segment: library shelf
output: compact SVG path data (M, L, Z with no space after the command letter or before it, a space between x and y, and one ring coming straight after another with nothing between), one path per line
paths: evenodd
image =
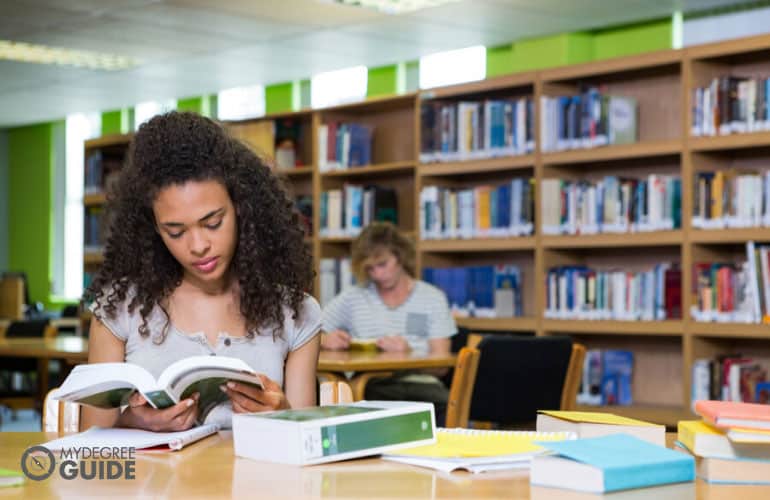
M593 148L577 149L555 152L543 152L542 161L544 165L569 165L583 163L618 161L640 158L679 155L682 151L682 141L678 139L663 140L621 145L611 145Z
M530 236L526 237L492 238L456 239L434 239L420 240L419 245L419 250L425 252L491 252L511 250L533 250L536 246L535 241L535 237Z
M770 228L759 227L755 228L735 228L712 230L698 229L694 229L689 232L689 238L691 242L702 244L727 244L744 243L748 241L770 241Z
M770 339L770 324L733 323L700 322L692 321L687 325L687 330L691 335L705 337L743 338Z
M133 137L133 133L127 134L112 134L85 141L85 149L95 149L116 146L127 146Z
M92 251L94 252L84 252L84 265L101 265L104 261L104 256L102 252Z
M632 334L671 336L682 335L684 331L684 323L680 320L646 321L589 320L578 320L542 319L542 329L547 332L556 332L604 335L617 335L622 336Z
M623 233L611 233L591 235L576 235L542 236L542 247L557 249L586 248L626 247L675 246L683 243L683 235L681 230Z
M297 166L299 167L287 168L280 168L276 167L273 172L280 176L286 176L290 177L297 176L312 176L313 170L313 166Z
M320 174L322 178L341 177L355 177L370 176L386 174L404 174L413 173L415 162L411 161L395 161L356 167L352 167L345 169L322 171Z
M97 193L93 193L84 195L83 199L83 203L85 207L96 206L100 206L106 204L106 194L102 192Z
M535 332L537 329L537 318L524 316L522 317L497 318L459 317L455 317L455 321L457 325L468 329L472 332L477 331L487 331L504 332L508 331L525 332Z
M450 162L422 163L418 166L417 171L418 175L422 177L439 176L458 176L473 175L479 173L505 171L524 170L533 168L535 164L534 155L530 154L524 155L504 156L492 158Z
M766 147L770 146L770 132L764 131L762 132L739 133L727 135L708 136L690 137L688 143L690 149L695 152L702 152L727 150L762 147Z
M500 76L489 79L437 88L423 90L419 95L421 100L440 99L466 96L476 94L483 94L498 91L505 91L510 89L521 88L534 87L535 81L535 73L518 73L514 74Z
M576 411L595 412L601 412L612 413L620 416L638 419L653 423L665 425L668 427L676 427L678 421L683 420L697 418L694 414L683 406L650 405L646 404L636 404L628 406L612 405L595 406L589 405L577 405Z
M636 73L658 67L677 67L681 65L682 59L681 51L673 50L663 50L625 57L615 58L548 69L541 72L541 82L557 82L606 76L621 73Z

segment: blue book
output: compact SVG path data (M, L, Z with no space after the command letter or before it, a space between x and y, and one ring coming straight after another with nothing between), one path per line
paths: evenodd
M531 484L596 493L600 493L675 483L695 481L695 461L692 456L656 445L626 434L613 434L602 437L559 442L537 442L542 446L557 453L557 455L538 456L533 459L530 477Z

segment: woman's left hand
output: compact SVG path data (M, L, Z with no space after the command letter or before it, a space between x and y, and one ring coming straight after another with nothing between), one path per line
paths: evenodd
M250 385L234 381L230 381L225 385L220 386L221 390L227 394L231 401L234 413L244 413L270 411L291 408L288 401L280 386L274 381L264 375L259 375L264 389Z

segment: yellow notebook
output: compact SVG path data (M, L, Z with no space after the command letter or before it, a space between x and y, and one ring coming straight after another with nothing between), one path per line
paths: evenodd
M665 426L603 412L551 411L544 411L540 410L537 417L537 430L547 432L574 432L581 438L599 437L612 434L623 433L630 434L636 437L661 446L665 446Z

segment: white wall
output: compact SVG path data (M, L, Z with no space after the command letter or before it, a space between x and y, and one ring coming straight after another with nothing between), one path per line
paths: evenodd
M685 20L683 24L683 46L688 46L756 35L770 32L770 7L766 7L721 15Z

